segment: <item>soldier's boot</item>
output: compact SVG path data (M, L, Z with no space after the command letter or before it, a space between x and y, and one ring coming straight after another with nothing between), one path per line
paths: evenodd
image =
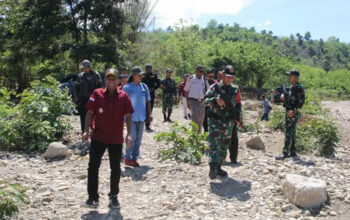
M222 177L224 177L228 176L228 173L225 171L221 169L221 167L222 163L219 163L217 167L217 175L218 175Z
M162 122L166 122L167 120L166 114L167 113L163 112L164 121Z
M289 157L288 155L288 151L287 150L283 150L283 154L275 157L276 160L283 160Z
M291 145L290 156L293 157L297 157L296 150L295 142L293 140Z
M216 179L217 175L217 164L215 163L209 163L210 168L209 175L210 179Z
M167 120L168 122L172 122L170 118L170 117L172 113L172 109L169 109L168 111L168 115Z

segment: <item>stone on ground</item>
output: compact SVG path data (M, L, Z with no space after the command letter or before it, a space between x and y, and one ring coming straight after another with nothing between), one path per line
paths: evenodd
M57 142L54 142L48 145L46 152L43 155L43 157L48 159L50 158L54 158L66 156L68 154L68 150L67 146L61 143Z
M317 179L293 174L287 174L284 182L283 183L283 192L286 198L292 203L300 207L307 208L314 208L318 207L327 200L326 183L322 180Z
M252 149L265 151L265 145L261 138L258 136L255 137L247 141L246 144L247 147Z

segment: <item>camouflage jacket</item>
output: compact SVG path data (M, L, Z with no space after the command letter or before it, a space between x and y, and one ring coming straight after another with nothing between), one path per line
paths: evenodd
M219 82L221 83L211 85L205 96L205 102L206 104L210 104L210 112L208 112L208 116L212 115L213 117L217 116L222 118L223 119L234 119L240 120L240 107L239 108L238 105L237 101L237 97L239 93L239 89L237 85L232 84L229 86L224 86L222 82ZM217 97L223 99L225 103L225 107L219 107L216 101Z
M285 107L287 111L290 110L296 110L302 108L305 101L305 93L303 85L299 83L295 83L297 84L293 85L288 93L288 97L285 97L285 101L283 106Z
M174 79L170 78L166 78L161 81L161 85L163 85L166 87L163 89L163 93L166 93L171 94L175 96L176 96L176 84Z

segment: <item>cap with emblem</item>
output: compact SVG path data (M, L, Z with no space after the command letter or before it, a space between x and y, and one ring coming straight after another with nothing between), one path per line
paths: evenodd
M87 68L91 66L91 64L89 60L84 60L82 63L81 69L82 68Z
M110 76L112 76L116 78L118 78L120 74L119 73L117 69L111 68L109 69L107 69L105 75L106 78Z
M170 68L167 68L166 71L167 74L168 72L171 73L174 71Z
M226 65L224 69L224 73L226 77L227 76L235 77L235 71L231 72L232 68L233 69L235 68L231 65Z
M137 66L134 66L131 71L133 73L131 74L136 74L143 75L144 73L141 68L142 67Z
M300 74L298 70L294 69L293 69L289 71L285 73L285 74L289 76L290 75L296 75L298 78Z

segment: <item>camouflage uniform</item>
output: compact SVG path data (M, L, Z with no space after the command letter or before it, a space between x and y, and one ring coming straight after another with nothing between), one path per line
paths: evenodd
M286 110L285 127L286 125L285 134L285 142L283 150L283 153L286 157L290 153L292 156L296 154L295 137L296 139L296 127L298 119L299 116L300 118L300 113L297 111L295 115L292 117L288 117L287 111L292 110L297 110L302 107L305 101L305 94L304 89L302 84L296 83L296 84L292 86L288 94L285 98L284 106Z
M170 120L170 116L172 112L172 107L174 103L176 95L176 84L174 79L170 78L166 78L161 81L161 85L164 85L165 87L163 90L163 97L162 95L163 106L162 111L164 116L164 120L168 119L169 120ZM168 112L168 117L166 117L166 113Z
M226 106L230 105L226 101L230 102L231 106L235 107L236 103L236 97L239 90L237 86L232 84L229 86L224 86L222 82L218 83L211 86L206 95L205 103L210 104L210 108L208 112L209 123L209 130L208 141L210 145L209 156L210 164L216 164L217 166L221 166L221 164L225 159L227 155L227 148L229 147L231 139L232 131L234 124L234 117L233 113L226 108L222 107L219 107L216 101L216 98L224 99L221 94L226 94L230 96L229 100L224 100Z

